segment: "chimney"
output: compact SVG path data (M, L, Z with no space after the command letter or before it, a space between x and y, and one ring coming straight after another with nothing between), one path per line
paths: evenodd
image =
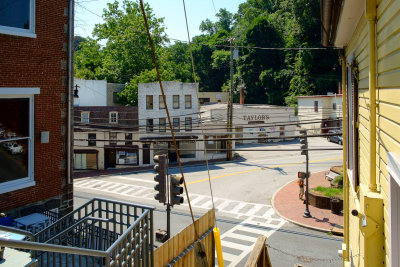
M338 90L338 94L342 94L342 89L341 82L339 82Z
M243 105L245 100L244 99L244 90L242 86L240 89L240 104Z

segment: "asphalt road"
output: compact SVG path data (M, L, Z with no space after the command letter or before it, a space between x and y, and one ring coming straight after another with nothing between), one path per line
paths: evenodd
M261 149L285 149L300 148L298 141L271 144L243 145L239 148L254 150L238 152L244 160L232 162L213 164L209 166L218 226L220 230L226 266L244 266L252 245L260 234L268 237L269 251L273 266L293 266L297 263L307 266L340 266L341 262L336 251L341 247L341 238L331 237L326 234L302 228L288 222L276 215L271 205L271 199L274 193L284 185L297 177L297 172L305 169L305 157L300 155L300 151L255 151ZM165 207L154 200L154 174L150 171L133 173L122 173L118 175L101 176L76 180L74 184L75 205L79 205L91 198L97 196L153 205L157 207L155 214L155 228L166 229L166 219ZM212 207L207 171L204 165L184 167L184 171L192 205L195 215L199 216ZM326 170L335 165L341 165L342 159L342 151L337 150L310 151L310 172L316 172ZM186 199L184 204L174 208L171 216L172 228L172 234L176 233L191 223ZM328 142L322 138L311 138L309 142L309 147L331 147L340 148L341 146ZM171 168L169 173L178 173L178 168Z

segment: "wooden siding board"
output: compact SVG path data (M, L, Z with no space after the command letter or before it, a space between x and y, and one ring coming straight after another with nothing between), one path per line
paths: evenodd
M400 47L398 50L393 53L392 53L378 61L377 69L378 71L379 76L380 75L391 71L400 69ZM398 39L397 42L400 42L400 35L396 38Z
M377 84L379 88L392 88L399 87L399 81L400 73L400 69L396 69L396 70L391 71L378 75Z
M381 132L385 133L392 138L394 142L396 142L400 147L400 138L399 131L400 129L399 124L394 123L394 122L387 119L383 117L380 117L379 123L380 128L380 132Z
M400 99L400 90L397 88L400 88L400 84L399 86L386 89L383 89L377 90L377 100L380 102L390 103L397 106L400 104L398 100Z
M377 33L377 46L381 46L383 42L384 42L392 36L399 32L400 30L400 26L398 22L400 21L400 14L399 10L396 10L396 12L391 18L387 17L388 21Z
M399 12L400 10L400 2L398 1L385 1L385 3L378 5L377 10L377 33L379 33Z

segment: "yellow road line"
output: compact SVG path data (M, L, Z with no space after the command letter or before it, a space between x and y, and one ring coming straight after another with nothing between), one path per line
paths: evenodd
M231 176L247 173L263 170L290 166L302 164L306 163L304 162L298 162L296 163L292 163L283 165L279 165L261 168L253 169L232 173L221 175L209 178L212 180L218 179ZM334 157L336 158L331 158L321 159L317 160L309 161L309 163L313 163L326 161L333 160L342 159L342 157ZM189 185L207 181L208 181L208 178L203 178L205 179L202 179L186 183Z

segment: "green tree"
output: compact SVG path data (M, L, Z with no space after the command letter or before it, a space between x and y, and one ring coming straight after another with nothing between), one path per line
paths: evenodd
M102 72L102 52L100 46L95 39L87 38L83 38L80 42L78 50L74 53L75 57L74 62L74 76L78 78L87 79L103 79Z

